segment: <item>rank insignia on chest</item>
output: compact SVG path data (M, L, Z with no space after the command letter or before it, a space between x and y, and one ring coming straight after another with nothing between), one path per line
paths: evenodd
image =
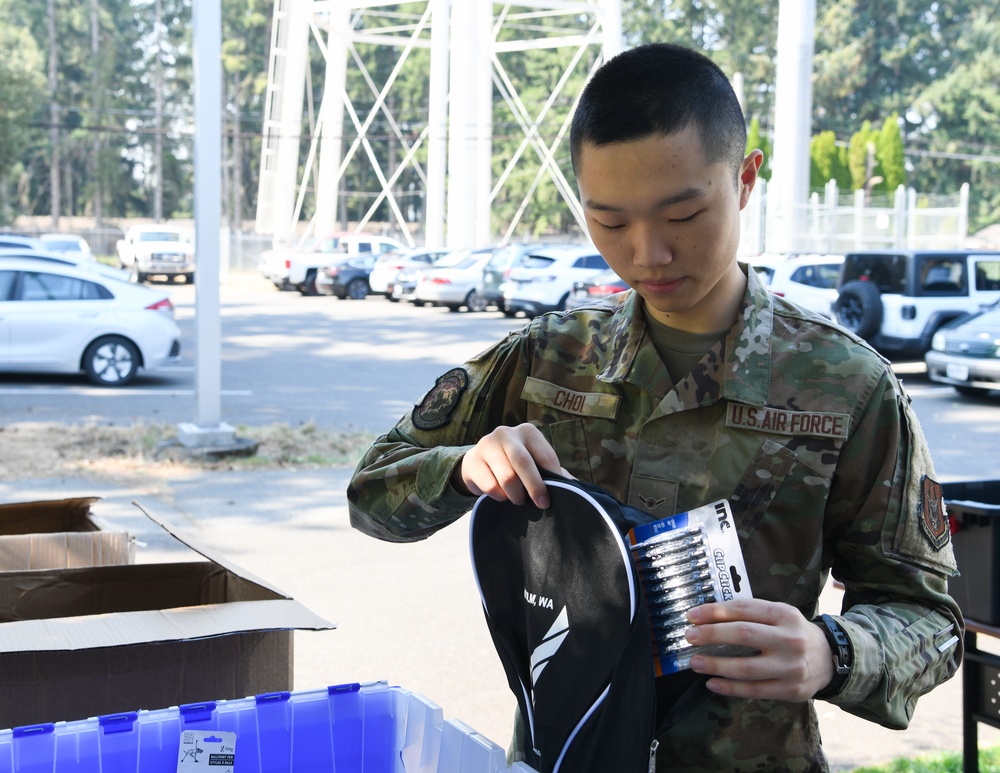
M457 406L462 395L468 387L468 375L463 368L454 368L438 378L434 385L414 408L411 415L411 419L415 427L424 430L433 430L447 425L453 412Z

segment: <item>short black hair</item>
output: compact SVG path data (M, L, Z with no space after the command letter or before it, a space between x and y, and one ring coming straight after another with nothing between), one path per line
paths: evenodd
M578 172L580 149L584 143L600 146L646 138L657 134L668 136L694 125L700 134L707 162L729 161L737 175L746 153L747 130L742 110L729 80L720 68L706 56L685 47L669 44L649 44L627 50L604 63L595 73L583 91L572 121L570 137L571 156L574 170Z

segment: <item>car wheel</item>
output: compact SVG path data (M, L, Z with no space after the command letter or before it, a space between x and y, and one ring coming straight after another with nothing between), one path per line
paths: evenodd
M883 306L878 288L873 282L859 281L851 281L842 287L833 308L838 323L865 340L878 332L881 326L883 315Z
M504 317L509 318L513 318L517 316L517 311L506 307L503 310Z
M467 296L465 304L470 312L483 312L487 310L488 304L484 295L473 290Z
M556 311L566 311L568 307L569 294L567 293L560 299L556 307Z
M369 290L367 282L364 280L359 278L350 281L347 286L346 296L354 300L363 300L368 294Z
M317 296L319 292L316 285L316 280L317 272L313 270L307 273L303 284L300 289L300 293L305 296Z
M195 280L195 272L191 272L185 274L185 284L193 284Z
M83 359L83 366L89 380L98 385L111 386L124 386L134 379L140 363L140 355L137 347L129 340L119 336L105 336L94 341L86 349Z

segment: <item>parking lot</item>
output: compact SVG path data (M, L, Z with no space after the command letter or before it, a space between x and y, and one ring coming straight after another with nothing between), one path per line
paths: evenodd
M231 274L221 289L222 358L221 419L235 426L284 422L294 426L311 421L323 428L381 432L417 402L436 377L526 323L523 317L508 318L496 310L474 313L390 302L377 295L360 301L279 291L255 272ZM179 365L150 376L143 376L124 389L97 388L79 377L0 376L0 392L7 421L100 422L118 424L137 421L177 423L193 421L196 415L195 368L196 359L195 286L154 284L170 293L182 333L182 356ZM922 360L894 363L912 397L943 478L995 477L995 438L1000 427L1000 392L977 398L960 397L952 388L927 381Z

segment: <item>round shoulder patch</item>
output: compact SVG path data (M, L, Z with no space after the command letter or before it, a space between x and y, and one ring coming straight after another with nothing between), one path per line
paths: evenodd
M434 385L414 408L411 417L414 426L423 430L433 430L448 424L451 416L463 393L468 387L468 373L462 368L454 368L437 379Z

